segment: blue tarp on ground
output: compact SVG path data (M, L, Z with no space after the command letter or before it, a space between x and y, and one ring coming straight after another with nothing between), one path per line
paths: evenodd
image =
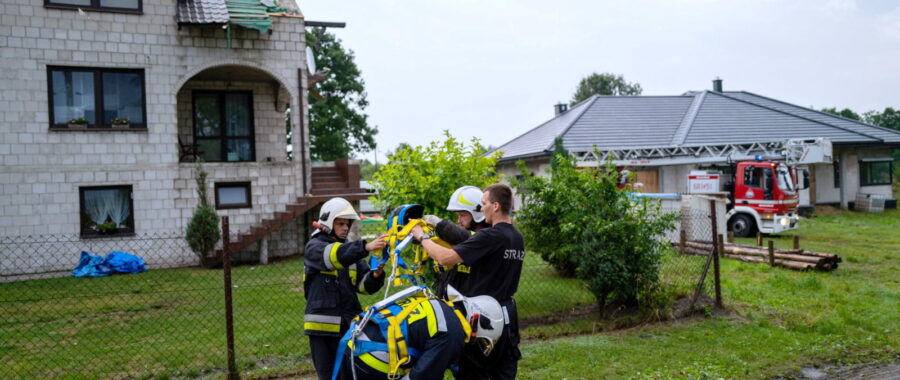
M146 270L143 259L137 256L118 251L110 252L105 258L98 255L92 255L86 251L82 251L80 259L78 264L71 274L75 277L100 277L115 273L139 273Z

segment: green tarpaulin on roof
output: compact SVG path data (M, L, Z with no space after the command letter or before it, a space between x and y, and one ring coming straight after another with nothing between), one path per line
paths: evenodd
M259 30L261 32L267 32L272 24L272 19L268 16L268 12L284 12L285 8L278 7L277 0L226 0L225 3L228 11L230 23L247 28ZM269 6L262 3L271 4Z

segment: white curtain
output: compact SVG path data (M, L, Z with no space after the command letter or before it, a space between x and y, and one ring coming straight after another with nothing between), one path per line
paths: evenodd
M118 227L129 217L129 206L128 191L121 189L105 189L103 190L86 190L84 193L84 203L85 211L92 221L97 224L105 223L109 219L116 223Z

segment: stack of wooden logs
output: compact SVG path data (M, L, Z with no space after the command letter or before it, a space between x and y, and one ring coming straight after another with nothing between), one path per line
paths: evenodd
M801 249L774 249L770 244L769 248L757 246L745 245L733 243L724 243L722 249L722 256L736 259L747 262L762 263L798 270L809 270L813 269L827 271L836 269L842 260L838 255L833 254L808 251ZM686 254L709 255L713 250L712 242L706 241L684 241L684 247L680 247L678 242L672 244Z

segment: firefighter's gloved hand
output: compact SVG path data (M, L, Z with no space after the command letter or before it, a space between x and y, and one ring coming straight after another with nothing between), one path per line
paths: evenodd
M433 226L437 226L442 220L442 219L434 215L426 215L422 218L428 225Z
M375 278L379 278L383 275L384 271L383 269L385 265L385 263L383 262L378 265L378 266L372 273L373 277Z
M386 239L386 235L381 235L376 239L372 241L365 244L365 249L370 252L377 251L381 250L387 244Z

